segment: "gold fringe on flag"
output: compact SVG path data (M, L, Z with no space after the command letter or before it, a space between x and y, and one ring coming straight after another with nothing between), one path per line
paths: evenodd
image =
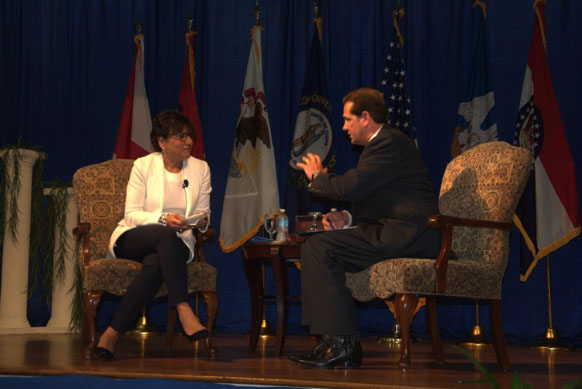
M193 91L195 87L195 54L193 44L193 38L197 33L193 31L189 31L185 36L187 47L188 45L188 63L190 75L190 84Z
M138 49L138 54L140 66L141 67L143 68L143 62L144 60L142 56L142 49L141 45L143 37L143 34L139 33L138 34L134 36L134 42ZM137 30L141 31L141 24L139 24L140 28Z
M257 43L255 39L255 33L256 29L259 29L263 31L265 30L261 25L257 24L251 28L251 37L257 58L259 62L262 61L261 56L260 48Z

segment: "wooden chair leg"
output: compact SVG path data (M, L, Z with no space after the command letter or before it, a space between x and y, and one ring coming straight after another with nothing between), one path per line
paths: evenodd
M504 372L510 371L511 367L511 363L509 358L506 344L502 326L501 311L501 300L489 300L489 311L491 335L498 362Z
M169 353L171 350L172 344L175 337L176 313L176 308L174 307L169 307L168 312L167 328L166 349L166 353Z
M95 325L97 310L99 304L103 293L103 291L89 291L84 293L83 302L84 313L83 317L82 340L82 352L86 360L87 359L91 359L92 351L96 345L96 338Z
M400 327L402 339L400 360L399 360L398 365L404 373L409 370L410 364L410 353L411 345L410 328L415 309L418 302L418 296L410 294L397 294L394 299L397 315L397 320Z
M442 341L440 335L437 313L437 307L436 298L433 296L426 297L428 327L429 333L431 340L433 352L435 359L438 363L444 363L444 357Z
M212 345L211 340L213 333L213 328L216 316L217 311L218 303L217 295L215 291L205 291L201 292L203 300L205 307L207 319L206 327L210 334L210 336L205 339L205 346L208 353L213 358L216 354L216 349Z

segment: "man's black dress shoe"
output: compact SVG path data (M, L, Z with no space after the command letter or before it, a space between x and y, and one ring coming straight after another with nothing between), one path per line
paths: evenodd
M209 333L207 329L202 329L190 335L186 335L189 341L192 342L206 338L209 336Z
M350 336L331 336L331 345L320 355L318 359L312 360L304 360L298 362L305 367L325 369L329 369L337 367L352 368L360 367L362 362L362 351L360 342L357 335Z
M94 348L93 353L94 357L97 359L105 361L111 361L113 358L113 353L110 351L102 347L96 347Z
M320 354L321 356L331 344L331 335L323 335L321 341L310 351L304 354L290 356L289 358L292 362L299 363L303 361L307 361L316 360L320 358Z

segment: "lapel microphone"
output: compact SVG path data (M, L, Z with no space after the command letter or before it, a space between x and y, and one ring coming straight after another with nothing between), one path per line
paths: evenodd
M183 184L183 186L182 186L184 189L188 187L189 183L187 179L184 179Z

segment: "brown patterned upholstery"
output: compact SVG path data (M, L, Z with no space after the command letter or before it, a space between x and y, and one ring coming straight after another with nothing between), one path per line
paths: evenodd
M103 290L115 295L121 295L125 294L126 290L141 268L141 264L134 261L123 259L98 259L90 262L85 282L89 289L96 290ZM216 269L212 266L206 263L198 262L192 262L187 266L188 274L188 290L190 294L199 291L215 291L216 287ZM167 296L167 290L164 283L156 295L156 297Z
M414 294L430 296L439 295L494 300L500 300L502 283L509 255L509 230L454 226L452 237L452 251L457 259L443 258L446 265L446 290L437 293L435 285L436 281L435 259L398 258L380 262L363 271L356 273L346 273L346 285L356 300L367 301L377 298L386 299L395 294ZM444 174L439 197L440 214L459 218L511 223L514 212L525 186L531 169L532 157L528 150L510 145L504 142L490 142L473 147L450 162Z
M83 327L86 342L84 353L88 357L95 341L94 318L86 316L95 314L103 291L120 297L126 293L127 288L141 268L141 263L125 259L105 259L111 234L117 224L124 216L126 188L133 165L133 160L116 159L103 162L78 169L73 178L73 185L80 218L80 223L76 233L83 238L83 246L81 252L84 297L85 301L85 321ZM196 260L188 263L188 289L190 293L203 292L204 303L209 304L207 326L211 332L216 311L216 269L205 262L202 242L205 238L197 231ZM165 283L155 296L160 298L168 294ZM175 311L171 311L170 315L175 315ZM171 342L169 338L168 349Z
M479 219L508 222L512 221L513 213L523 191L531 166L531 154L523 148L515 147L503 142L490 142L474 147L456 158L447 166L442 182L439 199L439 209L441 214L472 219ZM448 267L446 295L488 299L501 297L501 284L508 258L509 250L508 231L462 227L454 227L453 250L458 259L449 261ZM359 273L347 273L346 285L358 301L367 301L377 298L387 299L394 293L410 293L435 294L434 259L422 259L398 258L378 263Z

